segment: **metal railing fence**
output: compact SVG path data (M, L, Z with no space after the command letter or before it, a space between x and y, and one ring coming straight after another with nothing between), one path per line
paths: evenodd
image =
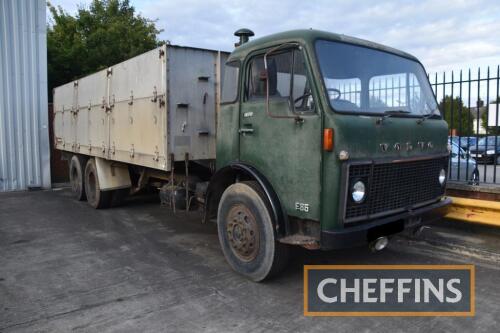
M483 73L479 67L476 72L472 70L438 74L430 74L429 79L437 99L441 113L448 123L450 144L454 146L450 160L450 170L449 180L478 184L500 184L500 129L499 125L500 89L500 65L492 70L489 66Z

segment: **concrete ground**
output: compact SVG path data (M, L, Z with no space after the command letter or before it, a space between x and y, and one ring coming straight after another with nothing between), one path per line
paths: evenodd
M220 332L265 332L269 331L306 332L336 331L340 332L457 331L496 332L500 326L500 231L446 221L426 230L418 238L396 237L388 249L378 253L372 253L366 248L333 252L312 252L297 250L289 267L280 277L265 283L253 283L234 273L225 262L219 247L215 226L200 224L200 214L179 212L175 215L151 196L137 197L122 207L105 210L93 210L85 203L72 200L69 191L62 190L0 194L0 332L66 332L70 331L95 332L193 332L197 331ZM476 316L471 318L449 317L303 317L303 281L302 268L304 264L452 264L472 263L476 265Z

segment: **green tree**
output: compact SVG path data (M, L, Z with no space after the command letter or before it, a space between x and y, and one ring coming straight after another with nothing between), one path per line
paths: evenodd
M439 108L443 113L444 119L448 122L448 126L450 130L450 132L453 131L458 135L463 136L469 136L473 135L473 119L472 115L469 123L469 119L470 109L464 105L463 101L458 97L450 98L452 97L447 95L439 102Z
M154 21L135 14L135 8L129 4L129 0L93 0L88 8L79 7L76 16L70 15L60 7L55 7L47 2L52 18L47 28L48 73L49 89L49 100L52 100L52 88L120 62L154 48L161 44L157 37L161 31L156 28Z

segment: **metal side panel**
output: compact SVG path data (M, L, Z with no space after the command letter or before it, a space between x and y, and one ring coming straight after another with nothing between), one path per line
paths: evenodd
M63 149L64 137L63 131L64 127L63 113L62 110L54 110L54 118L53 122L54 134L54 147L61 150Z
M73 132L74 124L74 83L71 82L54 89L54 111L55 115L54 126L54 135L56 147L57 149L66 150L71 150L75 140Z
M77 112L75 116L77 120L77 125L74 130L76 145L74 152L101 157L107 157L107 149L109 145L108 132L108 117L106 112L107 100L107 87L108 85L107 70L103 70L96 73L92 74L77 81L77 91L76 95L77 101Z
M112 67L112 72L110 76L110 121L109 158L115 160L162 170L169 170L170 166L168 162L168 151L166 146L167 126L165 98L166 92L166 61L165 55L166 47L163 46L123 62Z
M188 152L190 160L200 160L215 159L216 117L216 109L218 94L219 76L218 72L219 52L215 51L169 46L167 50L168 66L168 73L169 141L170 149L175 155L175 161L183 160Z

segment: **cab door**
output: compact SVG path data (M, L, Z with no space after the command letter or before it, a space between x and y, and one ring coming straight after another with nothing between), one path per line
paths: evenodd
M304 51L296 47L275 52L266 56L267 70L264 65L264 53L256 54L248 58L245 63L243 93L240 111L240 126L239 130L240 140L240 160L257 168L271 183L288 215L319 221L320 213L320 189L321 139L322 127L321 116L315 105L311 87L311 77ZM269 103L265 102L267 92L269 96Z

